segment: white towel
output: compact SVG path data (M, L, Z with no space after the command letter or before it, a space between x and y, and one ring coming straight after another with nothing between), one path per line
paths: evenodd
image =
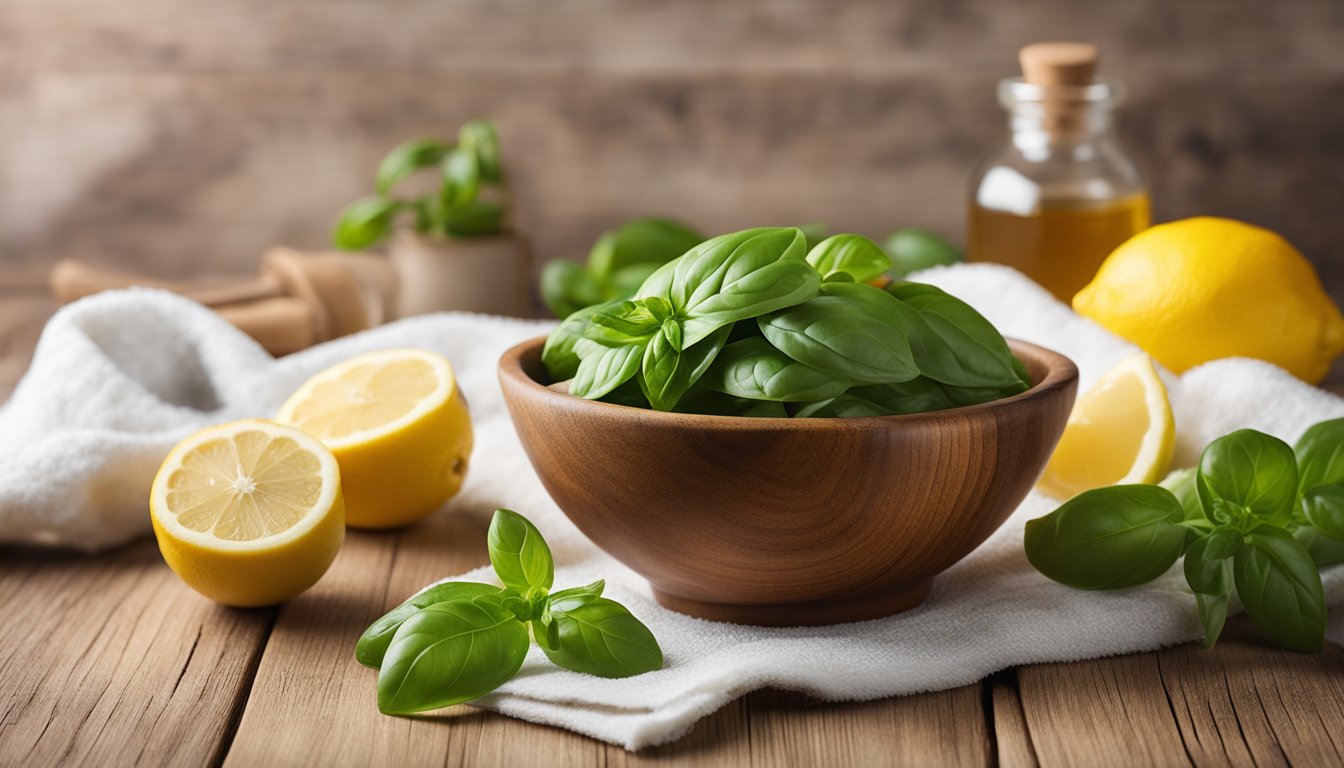
M552 545L558 564L556 583L568 587L606 578L609 592L649 625L665 650L666 669L634 678L607 680L557 669L535 648L518 677L479 704L504 713L573 730L633 749L669 741L689 731L695 721L748 691L767 686L799 690L830 700L860 700L961 686L1005 667L1148 650L1196 638L1202 632L1178 569L1145 587L1113 593L1081 592L1050 582L1029 567L1022 550L1022 524L1055 506L1047 499L1031 495L990 540L936 580L928 601L920 608L886 619L820 628L774 629L711 623L658 608L643 580L589 543L566 519L537 482L511 426L496 383L496 360L505 347L548 330L552 324L451 313L410 319L275 360L208 310L166 293L138 290L99 295L62 309L46 328L30 370L0 414L0 541L61 544L97 551L149 533L146 500L151 478L165 452L186 433L206 425L243 416L269 416L308 375L361 351L413 346L437 351L450 358L471 405L478 440L467 485L443 514L487 514L496 506L508 506L532 518ZM1175 376L1166 375L1178 423L1177 465L1190 465L1206 442L1233 429L1251 426L1292 441L1315 421L1344 415L1344 400L1306 385L1266 363L1230 358ZM1134 349L1071 311L1025 277L1004 267L974 265L935 269L919 276L975 305L1006 334L1059 350L1079 363L1084 387ZM1336 607L1344 597L1344 568L1326 574L1327 599ZM1334 610L1329 637L1344 641L1344 610ZM484 568L460 578L491 581Z

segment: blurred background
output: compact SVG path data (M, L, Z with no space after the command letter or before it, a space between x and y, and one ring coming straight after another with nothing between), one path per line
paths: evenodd
M177 278L251 272L269 245L326 248L338 210L369 190L380 157L403 138L452 134L469 117L495 118L520 222L540 261L585 255L596 234L634 215L669 214L712 233L754 225L815 222L879 237L902 226L925 226L963 243L966 189L975 159L1005 136L1005 116L995 99L995 82L1016 72L1018 46L1037 40L1085 39L1101 46L1101 74L1125 81L1130 93L1119 115L1119 133L1147 177L1157 222L1206 212L1243 219L1284 233L1316 264L1335 299L1344 299L1344 8L1340 0L1206 0L825 2L418 0L211 0L2 0L0 24L0 270L38 276L57 258L75 258Z

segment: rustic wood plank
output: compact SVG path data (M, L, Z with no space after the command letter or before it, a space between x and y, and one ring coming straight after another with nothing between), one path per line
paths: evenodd
M1233 619L1215 649L1207 652L1191 644L1156 652L1079 663L1026 666L1017 670L1022 705L1033 746L1044 766L1085 764L1104 754L1108 763L1131 765L1338 765L1344 757L1344 651L1329 642L1321 656L1296 654L1272 647L1256 633L1244 616Z
M992 713L995 753L998 765L1004 768L1029 768L1038 765L1018 690L1016 671L1009 669L996 674L983 682L988 691Z
M152 542L141 542L101 556L9 548L0 549L0 707L0 765L203 765L220 759L275 612L268 610L245 611L220 607L191 592L167 569Z

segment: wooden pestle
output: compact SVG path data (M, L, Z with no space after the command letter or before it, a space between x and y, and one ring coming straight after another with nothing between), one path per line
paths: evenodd
M305 253L278 247L265 254L258 278L246 282L201 286L184 285L109 270L66 259L56 264L50 275L51 292L60 302L66 303L103 290L140 286L170 290L209 306L276 355L283 355L337 337L372 327L389 318L397 284L390 266L379 257L363 254Z

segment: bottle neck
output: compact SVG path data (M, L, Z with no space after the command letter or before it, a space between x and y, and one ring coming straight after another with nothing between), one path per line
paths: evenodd
M998 99L1009 115L1008 122L1013 144L1021 149L1075 145L1105 141L1111 139L1112 113L1122 96L1120 85L1112 81L1102 81L1079 87L1042 87L1027 83L1019 78L1012 78L1000 82Z

